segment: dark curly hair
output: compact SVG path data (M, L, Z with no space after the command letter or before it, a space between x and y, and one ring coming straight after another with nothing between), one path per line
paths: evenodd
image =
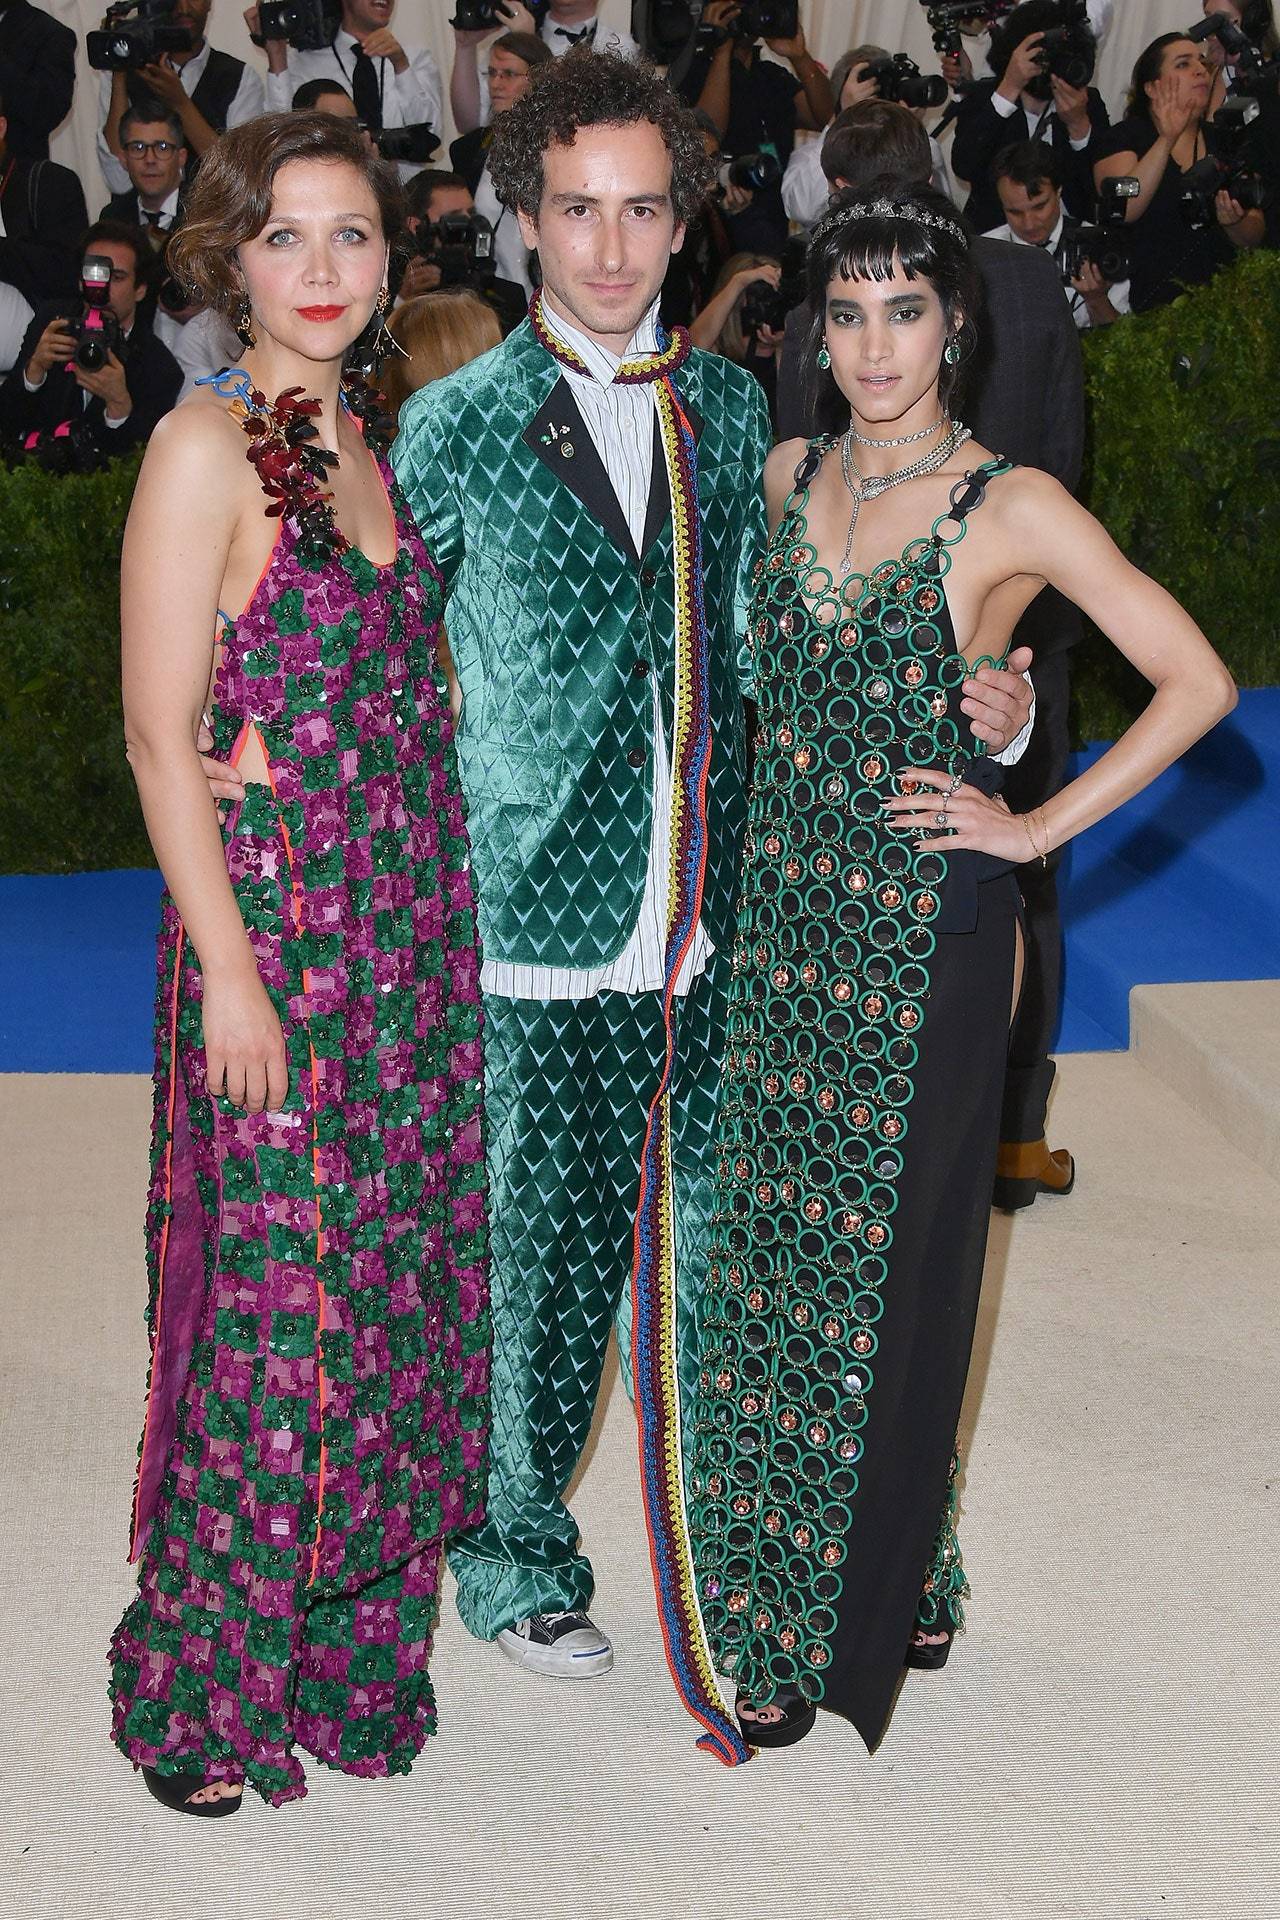
M494 120L489 166L495 192L502 203L537 219L544 188L544 158L551 145L571 145L579 129L603 126L629 127L647 121L657 128L670 154L672 166L671 199L677 223L686 223L699 212L715 172L705 150L702 132L693 116L650 63L580 48L534 69L527 94Z
M960 390L977 345L982 283L970 253L971 236L967 224L948 198L927 187L886 190L853 190L839 196L812 234L806 265L808 293L814 316L807 343L806 359L813 370L824 339L828 289L833 279L844 276L881 282L891 279L898 263L908 279L927 281L939 296L950 329L961 351L958 362L940 367L939 398L948 411ZM831 373L824 372L816 386L822 423L829 428L843 423L849 409Z

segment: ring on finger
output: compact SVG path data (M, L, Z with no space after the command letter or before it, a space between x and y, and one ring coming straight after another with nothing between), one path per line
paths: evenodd
M934 819L936 825L941 828L945 828L948 824L948 812L944 809L935 814Z

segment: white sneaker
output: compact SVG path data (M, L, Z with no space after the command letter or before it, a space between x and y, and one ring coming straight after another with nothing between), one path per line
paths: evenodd
M612 1644L583 1611L563 1611L533 1615L496 1634L496 1643L501 1652L514 1663L530 1671L554 1677L587 1678L607 1673L613 1666Z

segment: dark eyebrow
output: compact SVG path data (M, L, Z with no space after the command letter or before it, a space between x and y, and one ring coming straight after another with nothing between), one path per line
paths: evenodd
M600 198L586 193L560 193L549 196L552 206L566 206L583 205L596 206L600 204ZM636 205L665 206L670 204L670 194L644 194L627 196L624 204L630 206Z
M908 292L886 296L881 303L885 308L895 308L923 299L923 294L916 292ZM828 309L833 312L847 311L860 312L864 310L861 303L852 299L838 297L828 300Z

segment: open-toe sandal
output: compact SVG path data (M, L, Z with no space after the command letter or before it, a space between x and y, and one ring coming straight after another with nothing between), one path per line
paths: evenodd
M755 1710L749 1696L740 1693L736 1696L735 1710L743 1739L749 1745L760 1748L782 1748L796 1743L810 1732L816 1720L816 1709L797 1689L779 1686L768 1705L779 1710L781 1719L759 1722L754 1718Z
M940 1614L938 1621L932 1626L924 1626L917 1620L904 1659L904 1665L910 1668L924 1670L938 1670L946 1664L955 1636L955 1629L946 1614ZM945 1633L945 1640L933 1637Z
M237 1812L243 1801L243 1791L235 1797L221 1797L207 1802L193 1802L189 1797L211 1784L200 1772L161 1774L145 1765L141 1770L149 1792L163 1806L191 1816L212 1818L225 1817Z

